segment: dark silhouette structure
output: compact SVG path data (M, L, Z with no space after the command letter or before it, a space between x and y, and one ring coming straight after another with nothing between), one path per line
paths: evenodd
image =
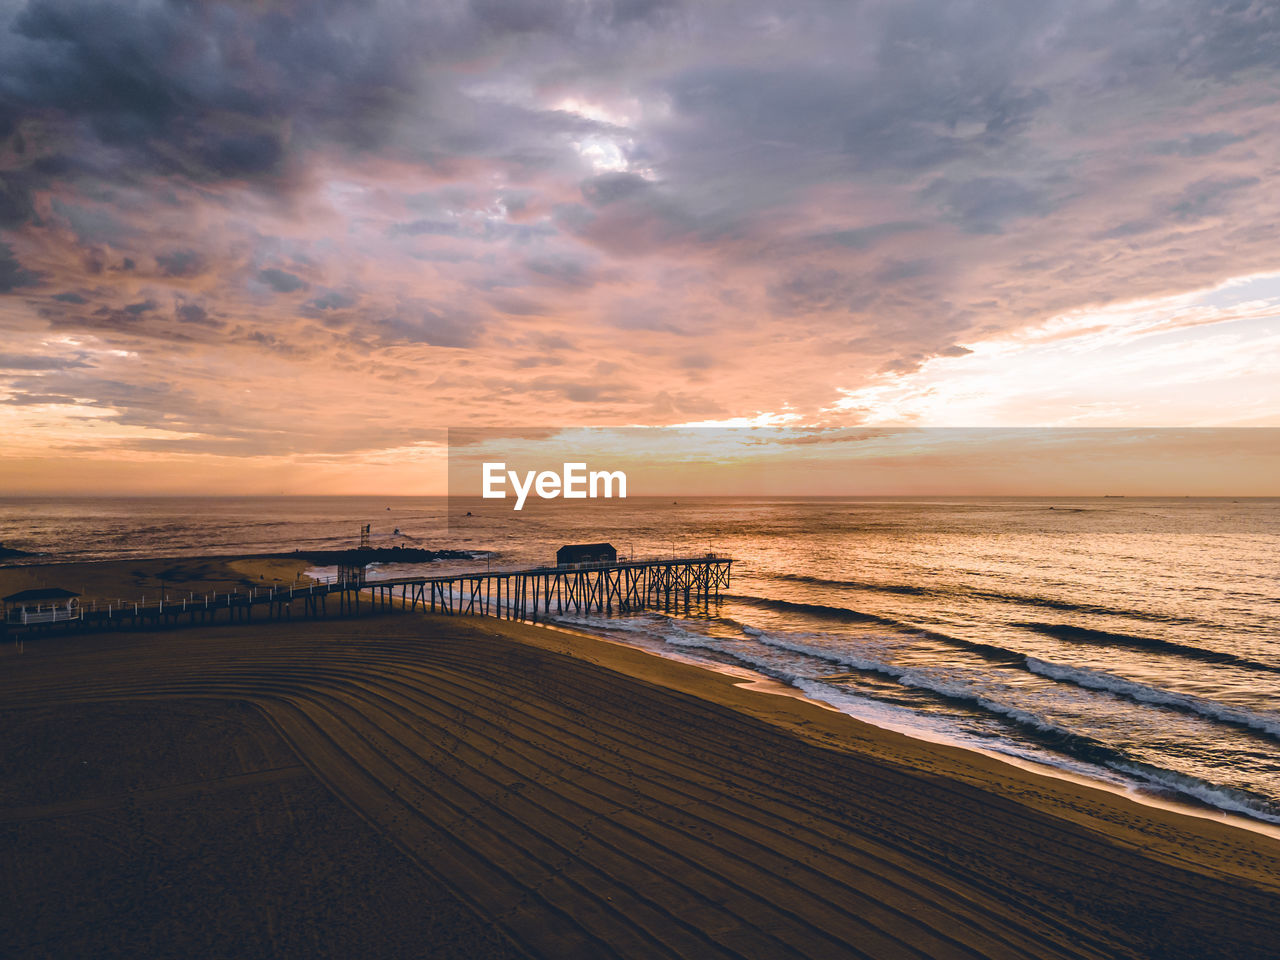
M615 563L617 559L617 551L610 543L595 543L593 544L579 544L562 546L557 552L556 561L558 566L580 563Z

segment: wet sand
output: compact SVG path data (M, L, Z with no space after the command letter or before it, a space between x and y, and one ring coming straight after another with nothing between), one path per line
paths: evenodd
M6 850L0 936L23 956L173 956L912 957L1272 957L1280 932L1280 840L1214 821L1161 810L964 751L908 739L804 701L738 685L732 677L590 638L490 620L391 615L350 620L38 639L0 651L1 849Z

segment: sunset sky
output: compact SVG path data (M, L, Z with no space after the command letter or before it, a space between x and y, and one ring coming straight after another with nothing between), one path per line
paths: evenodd
M444 493L445 428L465 426L671 425L1133 427L1280 427L1280 7L1271 2L720 2L497 0L406 3L0 2L0 493Z

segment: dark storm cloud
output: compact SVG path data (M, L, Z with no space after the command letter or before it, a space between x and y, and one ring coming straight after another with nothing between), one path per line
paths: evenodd
M1111 5L1003 2L959 7L929 0L869 4L857 9L804 3L794 10L756 2L734 11L649 2L579 4L549 0L477 0L469 5L245 5L34 0L18 12L0 46L0 119L14 130L28 117L59 124L63 142L32 153L42 161L126 177L128 163L195 180L275 178L302 153L331 142L363 152L394 141L423 158L489 154L555 167L565 160L546 138L570 124L591 129L592 121L464 97L447 81L424 88L424 72L518 40L517 68L533 73L557 63L562 77L626 82L645 67L637 40L670 28L672 42L719 33L726 50L759 37L755 23L775 20L794 35L794 56L745 64L710 46L686 69L635 84L668 95L681 121L652 132L648 144L683 180L709 178L732 158L743 187L754 176L770 183L764 200L788 177L798 180L851 172L933 170L962 158L987 158L1020 140L1053 100L1035 79L1034 63L1110 41L1103 83L1154 82L1175 49L1182 69L1220 78L1273 65L1274 10L1191 7L1179 15L1158 9L1124 11L1127 29L1106 36L1107 20L1121 16ZM583 191L595 202L610 202L643 182L628 173L589 180ZM26 184L0 189L0 217L23 221L32 215ZM1237 134L1221 132L1155 149L1199 155ZM416 114L425 125L402 137L404 119ZM992 221L967 220L984 232Z
M201 183L226 179L280 181L304 152L333 143L363 153L397 139L399 119L416 109L428 68L470 59L514 36L548 51L593 34L600 43L664 17L665 3L622 2L581 5L550 0L475 0L471 5L317 2L248 4L81 0L33 0L5 17L7 29L0 30L0 138L12 136L29 119L42 124L38 149L30 149L26 167L42 183L67 176L132 180L144 169ZM503 134L510 124L471 127L449 115L458 97L444 89L424 106L434 111L432 137L401 142L422 157L490 152L506 140L513 156L523 153L538 166L536 141L513 142ZM33 215L28 182L9 170L0 189L0 224L26 221ZM508 110L518 129L565 123L532 111Z
M306 288L310 285L306 281L294 274L275 268L260 270L258 277L261 281L279 293L292 293Z
M188 277L197 276L205 270L205 259L199 251L188 249L182 249L156 255L155 259L161 274L166 277Z
M225 326L224 322L209 315L208 311L200 303L181 301L175 304L174 313L175 319L181 323L201 326L213 329L218 329Z
M651 184L642 177L627 173L612 173L598 176L584 182L582 188L584 198L593 205L601 206L633 197L650 188Z
M813 27L792 57L747 65L700 65L673 78L667 88L679 112L697 122L677 133L679 151L707 175L721 157L732 156L735 163L781 190L789 180L863 172L916 171L999 150L1024 133L1036 113L1050 102L1047 94L1019 76L1018 42L1035 36L1054 18L1047 4L1001 3L963 6L918 2L868 5L863 11L831 7L815 13Z
M338 291L328 291L307 302L304 306L314 311L327 311L344 309L354 306L358 301L357 297Z
M13 126L30 117L65 124L63 145L79 156L81 169L125 169L125 163L198 180L257 178L282 173L290 140L326 138L366 148L379 127L375 119L409 89L412 64L410 40L391 25L365 18L358 7L332 3L320 16L306 5L257 8L232 4L209 4L35 0L18 13L0 47L0 99Z
M26 221L34 215L34 207L26 177L16 172L0 172L0 228L18 225ZM0 142L6 137L0 132Z
M112 211L96 205L92 206L66 202L55 197L50 205L53 213L73 231L80 242L88 245L119 242L139 235L139 230Z
M24 268L13 253L12 247L8 244L0 242L0 293L8 293L23 287L36 286L40 281L40 275L36 272Z

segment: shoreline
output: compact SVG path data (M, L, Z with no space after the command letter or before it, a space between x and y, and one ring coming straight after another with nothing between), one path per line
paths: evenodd
M666 656L638 645L551 624L533 624L517 621L493 621L499 628L496 632L551 649L557 649L553 643L537 643L537 633L563 634L588 643L612 645L651 660L726 678L734 687L748 693L791 700L829 715L862 747L875 743L875 755L882 760L895 760L895 749L906 755L922 757L934 749L947 753L949 772L982 789L1011 784L1020 793L1019 774L1050 783L1045 795L1035 794L1047 812L1055 812L1054 783L1061 784L1062 797L1091 800L1101 808L1113 808L1121 812L1130 805L1154 818L1189 818L1218 829L1263 837L1276 844L1275 877L1280 884L1280 826L1207 805L1144 795L1135 788L1125 788L1064 769L938 737L931 738L855 716L777 680L763 676L751 677L745 668ZM814 721L809 713L796 726L791 711L751 710L751 714L772 723L784 718L789 729L807 737L804 727ZM649 680L662 675L665 671L640 669L626 673ZM676 687L688 693L699 688L697 681ZM582 657L582 652L567 648L556 651ZM634 670L640 662L628 659L627 666ZM832 738L824 736L823 745L832 746ZM1110 811L1099 818L1112 822ZM745 704L734 698L735 708ZM860 726L878 732L870 735ZM1005 775L992 773L1004 767ZM587 653L588 662L599 663Z
M666 654L635 643L591 633L581 628L539 623L525 625L544 630L573 634L589 639L633 649L649 656L736 678L738 686L766 694L793 698L877 729L912 740L974 754L1034 774L1060 780L1078 787L1097 790L1140 805L1207 820L1262 835L1280 842L1280 825L1220 808L1168 788L1167 792L1155 787L1148 789L1136 784L1118 784L1052 764L988 749L956 739L853 714L823 700L809 696L799 688L763 674L754 674L748 668L697 659L679 654Z
M42 838L42 869L98 850L88 823L150 814L178 801L195 805L165 855L191 870L193 844L243 810L232 798L274 791L301 808L263 827L265 849L295 846L305 790L293 771L299 763L368 826L360 849L391 872L421 870L518 944L537 953L568 957L651 956L658 947L677 956L848 956L856 944L868 956L1113 957L1263 957L1280 921L1280 841L1217 820L1167 811L971 751L882 729L808 698L582 632L486 618L395 614L368 617L48 638L0 652L0 714L13 733L0 748L13 777L0 802L0 828ZM178 742L196 743L247 708L268 720L279 745L252 749L221 736L196 755L233 753L230 771L176 767L151 728L182 727ZM248 880L245 937L276 914L296 893ZM250 878L259 867L257 844L232 844L218 854L217 871ZM61 924L60 904L75 893L42 875L24 879ZM347 833L310 837L322 862L347 856ZM208 718L194 731L180 725L185 703L200 703ZM100 742L84 759L101 779L81 780L81 753L95 736ZM119 921L106 917L88 930L115 937ZM139 855L127 849L114 853L128 871ZM275 759L242 769L256 749Z

